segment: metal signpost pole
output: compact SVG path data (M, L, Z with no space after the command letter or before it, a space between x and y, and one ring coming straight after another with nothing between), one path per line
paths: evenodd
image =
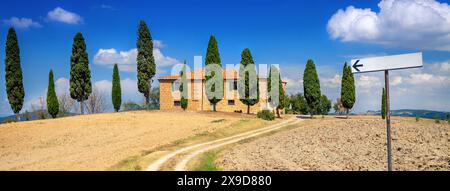
M385 78L386 100L386 121L387 143L387 151L388 171L392 171L392 161L391 138L391 126L390 119L391 115L390 108L390 102L389 79L389 70L394 70L407 69L418 68L423 67L422 53L417 53L398 55L357 59L351 60L352 72L353 73L379 72L384 71L385 73Z
M388 171L392 171L392 160L391 141L391 134L390 115L390 103L389 84L389 70L385 70L385 80L386 98L386 117L387 135L387 155L388 167Z

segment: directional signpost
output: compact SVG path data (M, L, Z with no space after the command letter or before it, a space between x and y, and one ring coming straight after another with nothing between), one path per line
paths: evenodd
M389 81L389 70L396 70L405 69L418 68L423 66L422 59L422 53L411 53L413 54L408 54L389 56L377 57L351 60L352 73L360 73L375 72L384 71L385 75L386 102L386 113L387 135L387 149L388 171L392 171L392 164L391 141L391 137L390 114Z

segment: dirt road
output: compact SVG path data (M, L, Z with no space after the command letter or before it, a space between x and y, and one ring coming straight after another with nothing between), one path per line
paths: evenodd
M223 138L212 141L201 143L179 149L165 155L158 159L148 166L147 171L154 171L161 170L165 163L171 163L169 169L163 169L168 170L182 171L187 170L187 166L188 162L198 155L210 150L241 141L242 140L257 136L266 133L277 130L288 125L297 123L301 120L296 117L292 117L277 124L276 124L239 134L228 137Z

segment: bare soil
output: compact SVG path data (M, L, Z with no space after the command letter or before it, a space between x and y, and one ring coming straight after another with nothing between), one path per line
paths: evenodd
M297 128L257 139L251 142L241 144L221 152L215 164L223 170L353 170L387 170L386 141L386 131L385 122L378 117L364 116L355 116L348 119L340 119L331 117L323 119L313 119L300 124ZM412 118L392 118L392 138L393 164L394 170L450 170L450 124L443 122L437 124L430 120L422 120L417 122Z
M197 112L174 112L152 111L136 111L134 112L125 112L78 116L26 122L4 124L0 124L0 170L105 170L126 158L175 141L197 135L215 131L229 126L245 118L249 120L258 120L251 116L240 114Z

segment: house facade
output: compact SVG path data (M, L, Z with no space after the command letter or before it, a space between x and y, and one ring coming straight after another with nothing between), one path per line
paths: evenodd
M234 70L223 70L224 86L224 98L216 104L216 110L224 112L240 112L247 113L247 105L243 104L239 99L239 96L237 88L237 81L239 77L238 71ZM187 78L190 83L188 83L188 105L187 110L196 111L213 111L213 106L207 98L205 91L205 84L204 71L187 72ZM158 79L160 84L160 110L182 110L181 105L181 94L179 90L181 76L163 76ZM268 102L267 83L268 82L267 78L261 77L259 79L259 85L260 97L258 103L250 107L250 113L256 113L264 109L274 110L273 106ZM283 89L286 90L286 82L283 82ZM279 111L282 113L285 111Z

